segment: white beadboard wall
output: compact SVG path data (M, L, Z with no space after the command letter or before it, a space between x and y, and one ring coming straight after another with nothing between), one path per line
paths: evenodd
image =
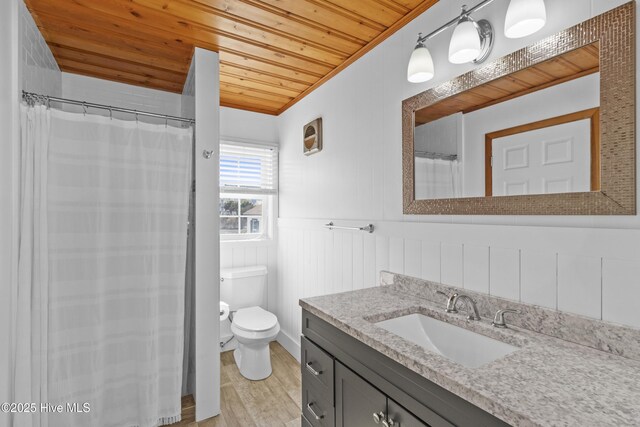
M374 233L324 229L325 220L280 218L279 223L277 313L283 332L279 340L295 355L301 334L299 298L349 291L378 285L378 271L386 270L456 286L512 300L640 328L640 317L637 311L637 302L640 298L640 230L556 227L500 227L493 225L419 223L413 222L374 221L376 229ZM341 220L335 222L347 226L363 226L365 221Z
M377 273L383 269L459 286L515 300L640 328L640 315L633 305L640 297L640 220L637 216L407 216L402 214L401 119L402 100L468 71L473 65L453 66L447 60L448 34L440 35L428 43L436 65L436 77L433 81L417 85L406 82L406 66L418 32L429 32L458 13L463 0L441 1L279 117L280 153L280 201L277 312L282 328L280 340L293 355L299 354L300 317L299 298L377 285ZM497 26L496 42L492 58L498 58L533 42L624 3L620 0L547 0L548 24L540 33L523 39L507 40L502 31L508 0L498 0L478 14L477 19L487 18ZM323 117L324 151L308 157L302 154L300 134L303 125L317 117ZM342 225L376 224L376 231L372 235L347 231L325 231L321 225L330 220Z

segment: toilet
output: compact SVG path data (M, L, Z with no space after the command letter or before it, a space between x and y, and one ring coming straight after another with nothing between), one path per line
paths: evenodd
M276 338L281 329L276 316L260 306L266 303L266 282L267 268L263 266L247 267L221 270L221 300L227 303L232 313L231 331L237 339L238 345L234 352L234 358L241 374L249 380L261 380L270 376L272 371L269 347L269 343Z

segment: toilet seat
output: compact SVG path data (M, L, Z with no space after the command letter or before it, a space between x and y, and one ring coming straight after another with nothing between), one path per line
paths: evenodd
M234 352L234 359L242 376L250 380L261 380L266 378L272 373L269 343L276 338L280 330L280 326L275 315L257 306L237 310L235 314L231 326L231 330L238 342L238 346Z
M235 314L233 320L232 325L241 330L249 332L260 332L267 331L273 328L278 324L277 317L273 314L257 306L238 310Z

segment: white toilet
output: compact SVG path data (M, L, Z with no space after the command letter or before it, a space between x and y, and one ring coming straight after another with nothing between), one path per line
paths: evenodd
M252 380L261 380L270 376L272 371L269 348L269 342L275 339L280 330L280 326L275 315L259 306L265 303L267 267L263 266L247 267L221 270L221 301L228 303L233 316L231 330L238 342L238 346L234 351L234 358L241 374L246 378Z

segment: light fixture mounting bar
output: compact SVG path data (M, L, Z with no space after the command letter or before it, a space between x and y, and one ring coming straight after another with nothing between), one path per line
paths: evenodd
M418 43L423 43L455 25L458 23L461 15L454 18L450 21L446 23L442 26L430 33L424 36L418 38ZM472 8L464 12L463 15L469 15L481 9L494 1L495 0L484 0Z

